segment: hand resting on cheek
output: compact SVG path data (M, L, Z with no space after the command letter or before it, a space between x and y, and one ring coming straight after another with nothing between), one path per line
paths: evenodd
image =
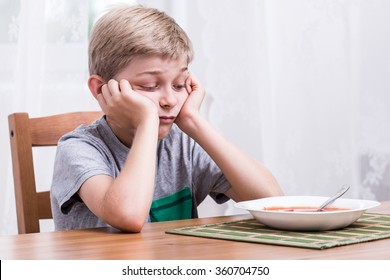
M193 74L190 74L186 80L185 85L188 95L188 96L175 122L185 133L189 129L194 119L200 117L200 108L203 101L205 95L205 91L204 89Z
M158 122L158 111L155 105L152 101L133 90L130 84L127 80L123 79L119 81L112 79L102 86L102 93L97 95L97 99L102 110L111 124L121 129L127 129L132 130L136 129L144 122L151 120Z

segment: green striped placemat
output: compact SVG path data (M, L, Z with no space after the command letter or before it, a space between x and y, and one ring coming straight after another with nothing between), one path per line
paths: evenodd
M360 219L351 225L343 229L330 231L310 232L283 231L269 228L258 222L254 219L249 219L196 226L179 228L166 231L166 233L229 240L268 244L289 246L316 249L322 249L382 239L390 237L390 215L368 213L364 213Z

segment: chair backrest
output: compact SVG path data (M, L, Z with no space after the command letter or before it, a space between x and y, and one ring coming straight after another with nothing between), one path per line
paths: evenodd
M60 137L66 133L74 129L81 124L90 124L101 116L102 112L96 111L91 112L75 112L36 118L30 118L28 113L15 113L8 116L14 183L17 216L18 230L19 234L24 233L29 233L40 232L39 219L51 219L52 215L50 201L50 191L37 192L34 169L33 152L33 147L40 146L56 146Z

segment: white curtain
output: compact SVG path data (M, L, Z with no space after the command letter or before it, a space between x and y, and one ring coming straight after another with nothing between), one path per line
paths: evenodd
M2 99L0 106L0 125L2 133L0 135L1 172L0 179L0 234L10 234L17 233L15 205L7 116L14 112L27 112L33 117L70 111L89 110L98 109L92 96L88 91L85 81L88 77L87 64L87 44L89 20L88 15L88 0L79 1L75 0L68 1L62 0L22 0L18 1L6 0L0 0L0 95ZM46 189L50 187L53 157L55 150L42 151L37 148L34 152L37 167L35 171L39 189ZM47 225L43 224L43 228L52 229L51 223Z
M390 16L390 0L216 0L146 1L137 2L164 10L176 19L193 40L196 53L194 62L190 67L206 87L208 95L203 109L210 121L228 138L272 170L287 195L330 195L344 183L352 186L346 196L353 198L384 200L390 199L390 85ZM95 15L109 3L126 1L62 1L58 0L20 1L0 0L0 93L3 101L0 105L0 144L1 163L0 188L0 234L17 233L7 126L7 114L17 111L28 111L32 115L38 115L98 108L86 87L87 71L87 59L86 55L88 28ZM200 208L201 216L236 213L232 203L218 207L208 200ZM51 166L47 163L37 176L49 186L51 178Z

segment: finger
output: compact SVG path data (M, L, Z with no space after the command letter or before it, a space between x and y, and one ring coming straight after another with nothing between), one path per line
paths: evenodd
M109 80L107 85L111 96L114 97L116 97L120 95L120 91L119 84L116 80L112 79L110 80Z
M189 95L192 91L192 80L190 75L186 80L185 82L185 86L188 93Z
M101 92L102 97L104 100L105 105L108 106L112 103L112 96L110 88L109 89L108 84L104 84L102 87L102 94Z
M191 77L191 85L192 91L202 92L203 95L204 93L204 89L197 78L193 74Z
M106 113L107 109L107 104L105 99L103 93L99 93L96 97L97 100L99 105L104 113Z
M133 91L131 86L128 80L124 79L122 79L121 81L120 79L119 85L120 89L123 94L129 94Z
M105 102L107 102L107 101L111 96L110 90L109 89L107 85L108 84L104 84L101 89L101 94L104 99L105 99Z

